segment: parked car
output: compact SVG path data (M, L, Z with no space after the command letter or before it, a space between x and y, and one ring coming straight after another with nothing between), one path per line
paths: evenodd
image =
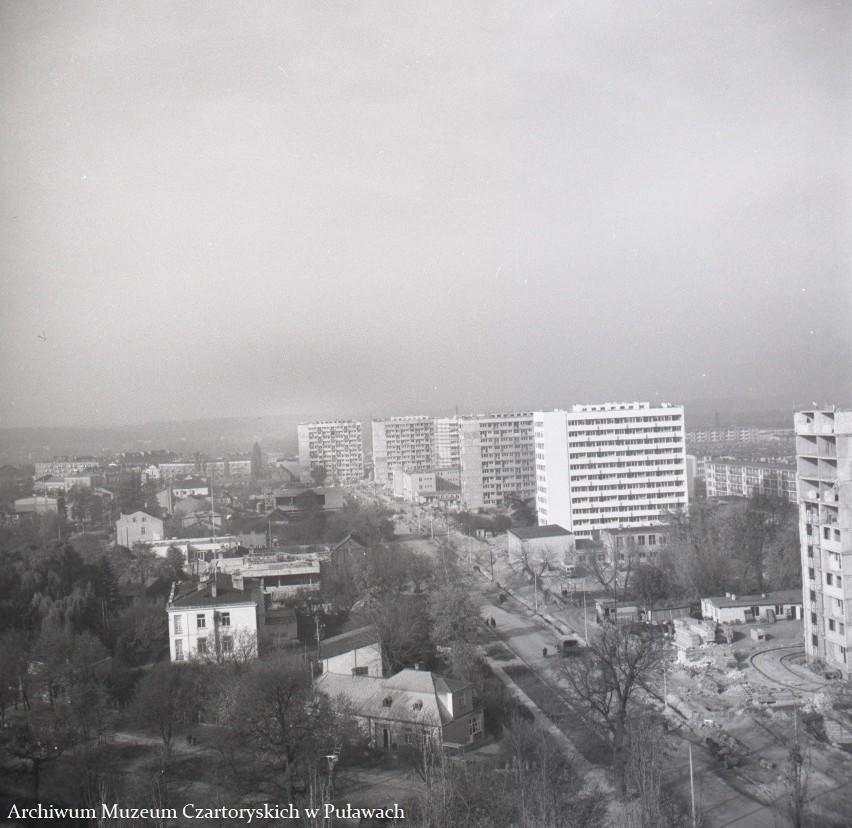
M576 639L567 639L562 641L561 650L562 657L569 657L582 654L582 649L580 642Z

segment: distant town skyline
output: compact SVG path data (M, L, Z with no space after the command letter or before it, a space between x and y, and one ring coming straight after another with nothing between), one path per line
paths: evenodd
M105 425L242 416L351 416L551 408L575 402L743 399L848 403L852 379L852 223L851 8L845 4L787 2L740 4L730 0L690 6L669 2L406 6L368 2L322 5L218 2L184 6L158 1L135 4L12 2L0 5L0 223L0 427Z

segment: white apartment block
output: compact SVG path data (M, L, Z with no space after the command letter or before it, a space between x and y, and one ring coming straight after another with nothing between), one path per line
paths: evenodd
M376 483L384 485L391 484L393 473L404 468L415 470L431 468L434 464L434 419L427 416L405 416L372 421L374 479Z
M852 516L852 411L812 410L797 413L794 418L799 492L799 525L804 591L805 649L809 660L821 659L829 666L841 671L845 679L850 679L849 651L852 646Z
M466 417L460 419L461 508L469 510L484 507L499 507L505 505L508 494L530 499L535 493L535 456L533 434L533 413L525 412Z
M434 448L433 453L436 466L443 468L459 467L460 463L460 445L459 441L460 425L461 419L457 416L451 417L435 418L434 423Z
M704 472L707 497L736 496L749 497L755 494L762 494L783 498L792 503L797 503L797 472L795 467L776 464L754 463L743 461L707 461L704 465Z
M535 412L536 505L540 525L557 524L570 530L579 538L588 538L601 529L647 526L666 522L669 513L688 506L688 494L683 407L664 404L653 406L646 402L574 405L570 411Z
M330 479L343 483L355 483L364 477L364 461L361 423L356 421L328 421L302 424L297 427L300 466L304 471L304 479L309 479L311 470L324 466Z

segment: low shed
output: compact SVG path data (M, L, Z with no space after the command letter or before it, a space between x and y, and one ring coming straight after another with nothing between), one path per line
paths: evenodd
M720 624L729 623L749 623L759 620L794 620L803 618L802 590L786 590L756 595L739 595L728 592L725 596L702 598L702 616L713 620Z

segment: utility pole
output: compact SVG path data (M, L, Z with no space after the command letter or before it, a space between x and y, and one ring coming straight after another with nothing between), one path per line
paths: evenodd
M692 746L691 742L688 743L689 749L689 759L690 781L691 806L692 818L692 824L693 828L696 828L697 824L696 819L695 802L694 779L693 767Z
M584 629L586 641L588 644L588 621L586 607L586 599L585 580L583 583L583 609Z

